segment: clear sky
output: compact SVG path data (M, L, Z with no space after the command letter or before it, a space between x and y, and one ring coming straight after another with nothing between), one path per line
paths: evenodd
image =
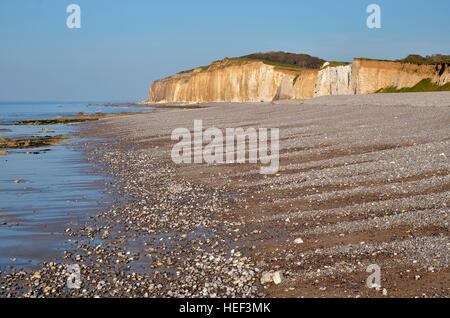
M277 50L308 54L328 60L350 61L355 57L390 59L402 58L411 53L426 55L435 53L450 54L450 1L446 0L254 0L179 0L9 0L0 0L0 101L134 101L144 99L152 82L157 79L225 57L239 56L255 52ZM368 29L366 7L373 2L381 7L382 29ZM81 7L81 29L68 29L66 7L73 2Z

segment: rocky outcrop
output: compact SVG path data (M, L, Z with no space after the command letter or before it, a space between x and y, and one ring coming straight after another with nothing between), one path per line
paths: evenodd
M218 61L206 67L201 67L160 80L155 81L151 87L146 102L151 103L232 102L253 102L296 99L307 99L318 96L333 95L368 94L390 87L401 88L412 87L424 79L430 78L433 83L443 85L450 82L450 71L449 64L414 64L410 63L361 59L355 59L353 63L348 65L330 66L327 62L321 70L301 68L294 66L279 65L249 58L237 58Z

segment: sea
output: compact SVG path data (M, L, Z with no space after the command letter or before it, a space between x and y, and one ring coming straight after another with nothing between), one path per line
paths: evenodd
M70 141L49 147L18 149L0 149L0 151L7 151L8 155L0 155L0 271L6 271L12 269L33 269L45 262L61 260L63 252L69 243L65 231L68 227L82 223L98 210L110 206L112 200L104 190L105 176L97 175L76 144L85 141L77 137ZM27 126L11 125L16 121L23 119L38 119L76 116L80 112L87 114L97 113L148 112L151 108L136 106L100 106L109 102L27 102L0 102L0 135L10 139L31 136L63 135L73 137L80 126L74 125L31 125Z

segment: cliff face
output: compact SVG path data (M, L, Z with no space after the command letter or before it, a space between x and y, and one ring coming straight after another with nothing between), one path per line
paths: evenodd
M352 85L355 94L367 94L376 92L382 88L393 87L399 88L412 87L423 79L430 78L432 82L440 85L444 85L450 81L450 71L446 64L428 65L422 65L396 62L355 59L352 68Z
M352 87L352 65L343 65L345 66L328 67L318 72L318 79L314 91L314 96L335 95L345 95L354 94L354 91Z
M198 68L191 71L177 74L168 78L156 81L151 86L147 102L218 102L222 101L239 102L249 102L269 101L276 99L302 99L312 97L312 92L317 76L317 71L311 70L292 70L280 68L273 65L267 65L260 61L242 61L224 60L213 64L206 68Z
M391 87L401 88L413 86L422 80L428 78L438 85L443 85L450 82L450 69L447 64L425 65L373 60L355 59L353 64L325 68L321 70L296 68L282 65L274 65L257 60L245 59L224 59L211 65L180 73L164 79L155 81L151 87L148 98L145 102L151 103L160 102L253 102L295 99L306 99L319 96L332 95L365 94L374 93L384 88Z
M438 85L443 85L450 82L450 69L445 64L429 65L423 65L407 63L359 59L355 59L353 64L349 65L333 67L328 67L319 71L318 76L318 80L314 92L314 96L335 95L364 94L374 93L384 88L393 87L398 89L408 87L412 87L424 79L430 78L432 82Z

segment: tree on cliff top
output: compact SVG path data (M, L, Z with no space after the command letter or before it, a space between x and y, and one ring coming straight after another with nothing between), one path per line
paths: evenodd
M450 63L450 55L446 55L436 54L429 56L424 57L420 55L416 54L412 54L407 57L397 61L406 63L423 64L433 64Z
M299 54L276 51L278 52L256 53L240 57L243 58L256 59L274 63L293 65L304 68L319 69L326 61L316 57L311 56L307 54Z

